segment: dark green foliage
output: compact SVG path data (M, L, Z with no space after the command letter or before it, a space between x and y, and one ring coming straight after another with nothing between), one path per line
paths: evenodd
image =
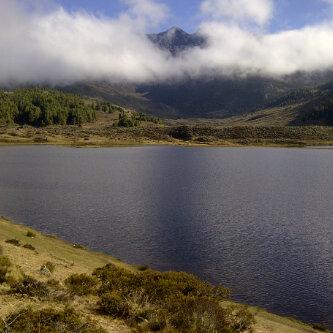
M30 238L35 238L36 236L36 234L35 233L31 231L27 231L26 236Z
M138 265L138 270L141 271L145 271L149 269L149 266L145 265L140 265L139 267Z
M54 272L56 267L54 263L47 261L49 262L47 262L40 268L43 269L43 267L46 267L49 272L52 273Z
M159 118L142 113L139 113L137 117L136 118L138 121L143 122L151 122L157 124L161 123L161 122L160 118Z
M329 333L330 331L328 328L323 325L319 324L312 324L311 326L316 330L324 332Z
M86 249L83 245L75 243L74 245L73 243L73 246L74 248L83 250Z
M94 108L78 96L64 93L54 90L50 90L35 88L33 89L18 89L11 92L0 92L0 123L8 124L12 123L27 124L34 126L44 126L58 124L64 125L67 124L72 125L77 124L81 124L94 121L96 117Z
M220 302L229 296L229 292L226 288L214 286L201 280L190 274L179 272L168 272L162 273L148 270L138 273L133 273L110 264L104 267L96 269L93 274L100 280L101 284L99 291L100 299L98 304L100 312L116 318L125 319L127 323L144 331L160 331L166 328L180 332L217 333L232 333L249 331L253 323L253 317L246 309L228 306L222 307Z
M93 106L96 111L100 111L108 113L121 112L125 111L123 110L125 109L121 107L110 103L105 101L99 101L99 100L94 102Z
M123 111L124 112L120 112L119 117L118 123L118 127L134 127L138 126L139 123L137 119L131 115Z
M20 333L71 333L75 332L80 333L105 333L105 330L99 327L90 320L82 319L72 308L67 308L60 310L49 308L38 310L33 309L29 307L14 313L7 317L4 324L0 328L3 332Z
M294 123L296 124L299 122L303 124L313 124L333 126L333 96L328 97L319 99L314 102L304 105L300 110L300 114Z
M216 300L208 298L179 297L181 298L174 298L168 302L168 309L171 314L172 312L171 321L171 325L179 331L182 332L194 332L198 333L215 332L241 332L244 330L233 330L229 321L230 311L223 308L220 305Z
M0 283L4 283L6 280L6 275L8 271L12 264L9 258L5 256L0 256Z
M102 312L115 318L126 318L129 316L129 312L130 310L128 305L125 301L123 297L121 297L118 293L114 292L109 292L104 294L100 296L99 306L102 311Z
M84 274L73 274L65 280L65 284L71 293L81 296L85 295L94 294L96 291L98 283L98 281L95 277Z
M152 116L147 115L143 113L137 113L127 112L123 109L119 114L118 125L118 127L137 127L140 123L141 122L151 122L155 124L159 124L160 123L160 119Z
M23 280L23 281L16 283L12 284L11 287L11 291L16 294L20 294L29 296L30 297L34 297L45 298L49 296L49 289L46 283L37 280L31 277L27 276L25 276Z
M171 129L169 135L176 139L187 141L191 140L193 135L192 136L191 128L187 126L179 126L181 127L173 128Z
M16 239L7 239L5 242L9 244L11 244L18 247L21 246L20 241Z
M111 264L109 264L104 267L95 270L93 274L102 282L100 293L110 292L115 290L124 294L128 294L136 290L144 290L145 292L150 298L159 302L173 295L196 296L204 296L222 299L228 297L229 293L228 289L221 287L216 287L202 281L190 274L182 272L170 272L162 273L154 271L145 271L139 274L135 274L123 269L118 268Z
M33 245L29 244L25 244L24 246L23 244L23 248L33 251L36 251L36 249Z
M53 289L59 289L60 287L60 282L58 280L52 279L50 279L46 282L49 287Z

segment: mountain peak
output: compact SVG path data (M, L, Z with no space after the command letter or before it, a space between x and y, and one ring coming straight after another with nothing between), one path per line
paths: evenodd
M176 26L174 26L164 32L160 33L163 34L171 35L180 34L189 35L189 34L180 28Z
M205 39L201 36L197 34L190 34L186 32L177 26L174 26L169 29L160 33L148 35L148 38L156 45L162 49L167 50L174 55L178 53L187 49L199 46L203 46L205 43Z

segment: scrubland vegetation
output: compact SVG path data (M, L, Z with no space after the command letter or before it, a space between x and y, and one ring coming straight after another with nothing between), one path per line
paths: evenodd
M32 89L18 89L10 92L0 91L0 144L62 144L78 146L104 146L142 144L167 144L236 146L243 145L286 145L290 146L333 145L333 128L328 126L310 126L306 127L288 126L267 126L267 112L250 114L245 117L215 121L199 120L164 120L132 110L128 110L100 99L84 98L71 94L48 89L30 88ZM284 113L283 118L287 118L288 111L274 111L276 124L280 124L279 115ZM321 104L315 107L326 112L330 106ZM307 113L308 117L316 115Z
M60 333L98 333L111 332L116 333L141 332L232 333L236 332L309 333L318 331L312 327L296 321L272 315L260 309L239 305L231 301L229 290L221 286L215 286L201 280L190 274L179 272L157 272L145 266L130 266L107 255L91 252L81 247L65 243L53 236L46 235L0 219L0 333L41 333L45 332ZM33 253L21 245L29 244L36 249Z

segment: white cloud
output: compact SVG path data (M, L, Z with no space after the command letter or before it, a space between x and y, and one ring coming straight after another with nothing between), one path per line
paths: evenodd
M130 12L122 15L117 19L100 18L84 13L78 13L70 14L60 7L48 13L24 11L14 0L0 0L0 82L54 82L58 83L89 78L95 79L102 78L117 80L142 81L155 79L157 75L164 75L165 67L165 55L148 41L142 26L137 23L148 16L147 10L153 9L152 16L159 7L142 7L134 18L131 12L138 6L134 2ZM151 1L145 1L146 6Z
M265 24L272 18L273 12L273 0L204 0L201 5L201 9L202 13L208 15L214 19L225 18L230 19L235 22L248 21L261 25Z
M206 35L209 40L208 47L202 50L197 50L189 53L187 58L192 59L192 66L199 62L202 66L201 72L214 70L219 72L232 74L233 73L252 74L271 75L276 76L292 74L298 71L304 71L309 72L333 69L333 24L325 24L271 34L256 34L245 30L235 25L225 24L213 22L208 22L201 25L202 32Z
M188 50L174 57L154 46L147 38L145 28L151 24L151 20L155 18L163 19L167 12L164 7L151 1L130 1L131 5L129 11L114 19L93 16L86 13L69 13L59 6L48 11L33 11L24 9L14 0L0 0L0 84L15 83L41 83L45 82L58 84L87 79L107 79L111 81L120 81L143 82L180 78L187 76L197 77L201 75L232 75L236 74L285 75L300 71L310 72L333 69L333 23L324 23L299 29L275 33L255 32L247 30L244 26L233 21L208 20L200 25L200 30L208 39L207 47Z
M169 9L165 4L156 2L151 0L123 0L124 3L130 6L128 13L130 15L134 18L138 18L155 26L162 21L164 21L169 15Z

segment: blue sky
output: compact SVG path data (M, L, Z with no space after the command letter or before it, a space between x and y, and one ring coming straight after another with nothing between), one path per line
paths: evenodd
M268 27L269 31L277 31L292 28L298 28L303 26L320 22L326 19L331 13L328 5L322 0L275 0L275 16ZM161 25L158 29L162 30L174 25L179 26L190 32L195 31L200 20L199 11L201 0L165 0L161 2L166 4L170 9L171 15L169 19ZM116 15L127 7L120 0L53 0L70 10L85 10L96 14L100 13L109 16L118 16Z

